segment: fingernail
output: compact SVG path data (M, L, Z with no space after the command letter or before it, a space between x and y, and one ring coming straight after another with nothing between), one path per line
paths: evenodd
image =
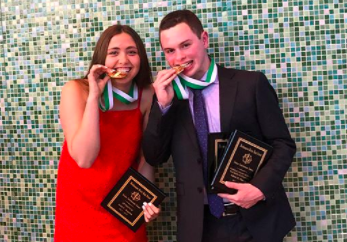
M144 205L147 205L147 202L143 202Z
M152 206L152 203L148 203L148 205Z
M142 206L143 210L145 210L145 208L146 207Z

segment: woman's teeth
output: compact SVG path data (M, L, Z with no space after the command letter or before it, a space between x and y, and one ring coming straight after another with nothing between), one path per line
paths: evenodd
M130 68L117 68L115 69L119 72L128 73L130 70Z

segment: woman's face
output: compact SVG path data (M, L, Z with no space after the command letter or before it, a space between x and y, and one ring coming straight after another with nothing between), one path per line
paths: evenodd
M126 77L121 79L114 79L118 82L122 83L126 83L130 81L138 74L140 67L140 58L136 44L132 37L128 34L123 32L123 33L114 36L111 40L108 47L107 54L105 62L105 66L109 68L119 71L128 73Z

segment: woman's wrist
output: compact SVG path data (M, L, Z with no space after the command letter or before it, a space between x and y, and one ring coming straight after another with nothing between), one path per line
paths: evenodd
M95 103L96 102L97 103L99 99L99 96L97 95L92 95L90 93L87 99L87 103Z

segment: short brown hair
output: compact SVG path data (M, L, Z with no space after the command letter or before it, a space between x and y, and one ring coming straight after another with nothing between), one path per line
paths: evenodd
M140 59L140 69L138 73L134 79L135 82L139 88L143 88L149 85L153 82L152 77L151 71L146 52L144 45L140 37L134 29L127 25L122 25L118 24L109 27L102 33L95 47L93 56L89 67L88 72L89 73L93 65L98 64L105 65L105 62L107 54L108 47L111 40L114 36L123 33L129 34L135 42L138 52ZM87 78L88 74L85 76L85 80Z
M199 19L192 11L188 10L176 10L166 15L162 20L159 27L159 38L160 36L161 31L166 30L175 26L178 24L182 23L186 23L190 28L197 36L200 40L201 36L201 35L204 30L201 22Z

